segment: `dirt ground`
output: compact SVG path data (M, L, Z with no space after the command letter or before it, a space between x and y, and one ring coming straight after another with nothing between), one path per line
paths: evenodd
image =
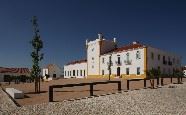
M43 103L47 103L48 101L49 96L48 95L48 90L50 85L60 85L65 84L80 83L98 81L104 81L109 79L100 79L102 78L96 79L82 79L72 78L70 79L62 79L54 80L47 82L41 82L41 93L39 94L35 94L34 91L34 83L23 83L17 84L11 83L10 85L6 84L3 84L2 87L4 88L11 87L15 88L24 92L25 96L25 98L23 99L16 99L16 102L22 106L26 105L30 105ZM61 101L69 99L80 98L86 97L90 96L89 91L89 86L75 86L77 87L62 88L58 89L60 88L54 90L54 101ZM94 95L98 95L112 93L117 92L117 84L106 84L102 85L98 85L94 86ZM133 81L131 82L130 83L130 90L133 89L138 89L143 88L143 81ZM127 90L127 81L123 79L116 78L110 80L121 80L121 84L122 90ZM170 78L166 78L165 80L164 78L164 84L170 84ZM172 83L176 83L178 79L174 78ZM150 87L150 83L148 79L147 83L147 87ZM183 81L186 81L186 78L184 78ZM155 81L155 87L156 85L156 79Z

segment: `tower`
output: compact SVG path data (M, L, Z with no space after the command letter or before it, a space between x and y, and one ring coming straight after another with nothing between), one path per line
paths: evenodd
M105 40L102 34L100 33L99 32L98 37L96 40L90 41L86 40L87 56L87 76L94 77L96 77L100 75L100 56L105 53L114 49L116 45L116 41L115 37L113 41Z

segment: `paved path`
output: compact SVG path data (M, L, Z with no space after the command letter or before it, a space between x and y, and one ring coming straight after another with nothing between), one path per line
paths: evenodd
M164 88L152 89L143 89L125 92L103 96L72 101L68 101L49 103L34 105L20 107L16 109L12 109L12 111L6 113L13 114L17 114L21 115L30 114L48 114L48 115L52 114L57 115L55 114L68 115L122 115L141 115L161 114L176 115L186 115L186 82L183 84L172 84L162 87ZM169 88L170 85L177 87L175 88ZM14 106L13 105L9 106L14 108ZM7 109L5 106L5 113ZM2 102L2 98L1 100L0 102Z

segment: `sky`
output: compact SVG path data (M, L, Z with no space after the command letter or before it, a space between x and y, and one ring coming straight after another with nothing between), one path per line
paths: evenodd
M86 39L93 40L96 38L98 33L103 33L104 37L111 40L115 37L117 40L120 46L130 43L133 41L138 41L166 51L175 53L182 56L182 65L186 65L186 12L186 1L182 0L0 0L0 67L26 67L31 68L32 64L32 60L30 54L32 50L31 44L29 44L33 37L32 24L31 22L32 16L37 16L38 20L41 38L44 43L44 47L42 51L44 54L44 59L41 63L41 67L51 63L55 63L61 67L69 61L81 59L86 57L85 41Z

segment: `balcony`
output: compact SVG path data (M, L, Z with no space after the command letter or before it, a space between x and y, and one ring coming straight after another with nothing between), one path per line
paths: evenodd
M166 65L167 65L167 61L165 60L163 60L163 64Z
M122 66L121 61L117 61L115 62L117 66L121 66L121 64Z
M132 60L124 60L124 63L127 65L131 65L132 64Z
M169 60L168 65L172 66L172 62L170 61Z

